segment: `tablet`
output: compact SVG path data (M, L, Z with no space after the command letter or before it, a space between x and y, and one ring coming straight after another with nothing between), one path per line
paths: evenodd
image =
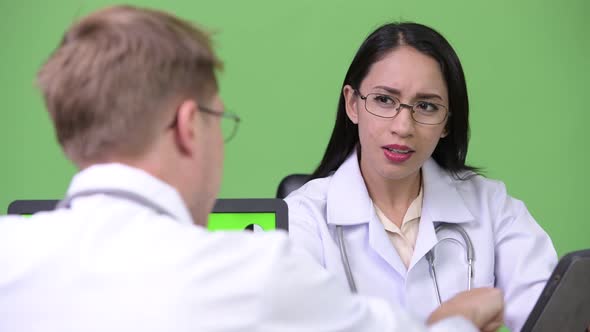
M583 250L570 253L561 258L541 294L536 304L521 331L523 332L574 331L585 332L590 325L590 250Z

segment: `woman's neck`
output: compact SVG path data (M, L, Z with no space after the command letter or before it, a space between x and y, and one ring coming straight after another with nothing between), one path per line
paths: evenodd
M385 178L373 171L364 171L361 162L361 171L370 196L374 204L394 223L400 228L404 216L409 207L419 194L421 186L421 170L400 179L391 179Z

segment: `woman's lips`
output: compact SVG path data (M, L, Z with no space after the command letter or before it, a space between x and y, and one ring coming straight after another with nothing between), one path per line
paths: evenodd
M391 145L387 145L382 147L385 157L392 162L397 163L402 163L410 159L415 151L408 146L402 145L393 144Z

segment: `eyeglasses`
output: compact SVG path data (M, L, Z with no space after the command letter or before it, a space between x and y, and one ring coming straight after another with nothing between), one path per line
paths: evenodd
M364 96L357 90L355 91L365 103L365 109L371 114L383 118L393 118L397 116L403 107L410 108L412 119L417 123L429 125L435 125L443 123L450 114L447 107L440 104L423 101L417 101L414 105L404 104L397 98L391 95L376 93L371 93Z
M216 116L222 118L221 125L222 134L224 139L225 143L229 142L235 135L237 131L238 126L241 120L240 117L233 113L225 111L218 111L210 109L205 107L199 106L199 111ZM177 114L171 123L168 128L172 128L176 126L177 122Z
M218 111L203 107L199 105L199 110L204 113L205 113L220 117L222 118L221 126L222 132L224 138L224 142L228 142L235 136L238 127L241 120L240 117L233 113L225 111Z

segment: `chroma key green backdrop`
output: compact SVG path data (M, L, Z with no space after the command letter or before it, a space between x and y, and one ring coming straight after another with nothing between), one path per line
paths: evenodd
M226 146L226 159L221 197L273 197L280 179L288 174L310 172L318 164L331 133L340 86L348 66L357 48L369 32L387 21L412 20L432 26L448 38L461 58L466 74L470 96L472 134L468 158L470 163L484 168L487 176L504 181L512 195L524 201L534 217L551 236L559 254L590 247L590 219L587 215L590 181L590 95L588 91L590 75L590 0L498 0L494 1L426 0L375 0L353 1L321 0L277 1L273 0L157 1L142 0L129 3L167 10L214 31L215 47L226 66L220 77L221 94L228 108L243 117L235 139ZM55 140L48 117L33 83L36 71L57 44L68 25L81 15L114 2L97 0L14 1L0 0L0 143L1 147L0 210L4 211L13 199L54 199L62 196L75 169L63 156Z

